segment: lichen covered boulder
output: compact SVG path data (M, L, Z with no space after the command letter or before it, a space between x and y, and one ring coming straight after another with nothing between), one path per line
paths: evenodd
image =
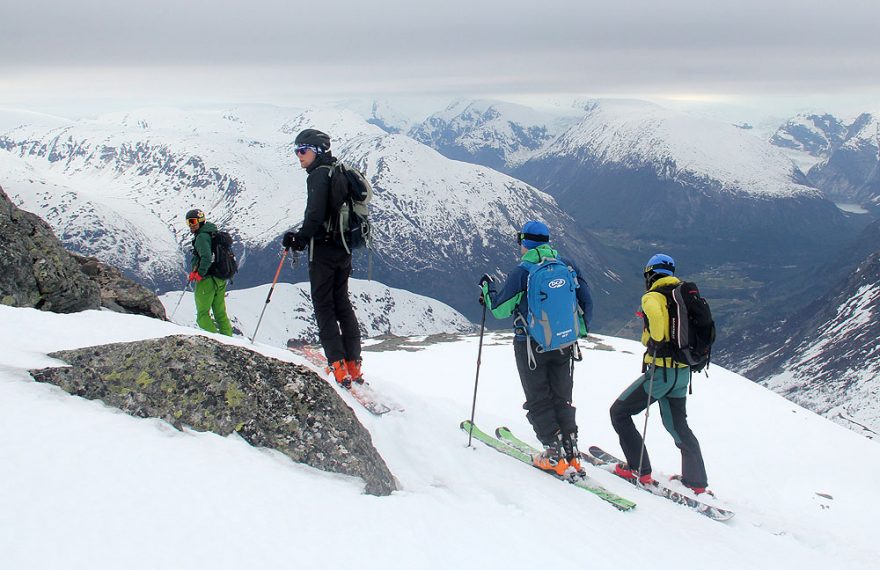
M223 344L201 336L172 336L136 342L113 344L59 352L49 355L67 363L69 367L50 368L31 371L37 381L55 384L69 393L89 399L96 399L138 417L163 419L176 426L225 435L235 432L252 445L278 450L296 461L327 471L360 477L366 482L366 493L385 496L396 489L394 478L373 445L369 432L360 424L355 415L328 383L307 368L266 357L247 349Z

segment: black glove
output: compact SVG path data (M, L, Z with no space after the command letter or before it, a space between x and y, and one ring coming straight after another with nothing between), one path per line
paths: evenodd
M481 288L481 290L484 284L488 285L488 284L493 282L493 280L488 274L484 274L480 279L479 283L478 283Z
M292 246L294 250L299 251L303 251L307 246L309 240L304 237L298 233L294 234Z
M292 248L297 251L303 251L308 244L308 241L299 234L294 232L286 232L283 237L282 242L282 246L286 249Z

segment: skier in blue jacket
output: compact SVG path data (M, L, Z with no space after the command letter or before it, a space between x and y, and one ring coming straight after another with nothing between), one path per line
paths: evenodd
M550 236L548 227L540 221L528 221L517 235L523 261L509 273L501 290L497 291L491 278L487 274L480 280L481 294L480 301L497 318L514 317L514 352L518 371L526 399L527 418L544 447L543 453L535 455L533 462L537 467L564 475L570 468L583 473L578 459L575 409L572 405L573 377L573 361L580 358L576 345L541 353L537 341L528 334L526 319L529 313L527 290L529 275L528 264L538 264L547 259L557 259L573 270L577 276L576 298L579 309L578 337L585 337L589 329L593 306L588 284L575 264L559 255L549 244Z

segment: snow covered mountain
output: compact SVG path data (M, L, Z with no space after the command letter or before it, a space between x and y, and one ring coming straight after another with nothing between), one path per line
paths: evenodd
M880 221L876 221L864 231L842 259L817 267L811 286L813 295L809 304L789 306L785 319L775 324L765 316L765 328L742 332L719 362L767 386L789 399L849 428L874 438L880 437L880 408L877 397L880 392L880 330ZM827 279L818 279L826 274L831 277L839 276L838 266L854 268L826 285Z
M826 160L813 167L808 174L810 180L833 200L860 205L875 211L880 211L880 147L880 115L865 113L856 118L847 128L846 134L838 146L832 148Z
M469 333L476 327L460 313L440 302L400 289L392 289L377 282L352 279L349 288L351 300L357 315L363 338L384 335L406 336ZM261 343L284 348L291 339L318 344L318 330L314 315L308 282L294 284L279 282L273 292L270 305L265 304L270 284L247 289L230 290L226 300L227 308L233 328L252 338L261 312L266 309L257 337ZM174 291L160 297L169 317L174 313L173 322L196 328L194 298L192 292Z
M755 284L772 283L787 273L805 269L818 257L830 256L857 233L859 227L807 182L805 176L781 151L753 133L727 123L673 111L642 101L594 101L582 120L513 172L515 176L549 192L575 219L580 226L598 232L607 243L631 251L636 268L652 251L665 249L678 259L685 275L704 282L722 320L737 319Z
M366 172L376 190L370 213L375 227L373 276L386 284L434 297L475 317L480 309L474 301L475 282L484 271L507 270L516 260L515 232L527 219L543 219L555 226L554 240L582 265L598 291L609 291L618 283L613 263L600 259L598 241L573 225L551 197L515 179L480 166L453 161L406 136L389 134L352 113L335 109L297 110L249 106L217 111L147 110L109 115L95 120L28 123L7 131L0 139L4 186L16 203L48 220L69 249L105 260L163 291L181 287L190 238L181 215L192 207L202 207L211 221L230 231L238 242L242 270L236 278L237 286L252 286L270 281L277 263L281 234L301 220L305 204L305 175L293 159L292 140L302 128L318 126L332 135L334 154ZM356 270L365 270L369 262L366 255L356 255ZM295 277L304 279L304 263L300 263ZM614 302L600 309L614 315Z
M641 568L740 570L744 568L869 570L877 565L872 506L880 503L880 491L870 476L880 470L880 447L740 377L713 365L710 379L698 380L688 403L688 420L700 439L716 501L737 513L728 523L717 523L661 498L644 493L608 473L588 467L594 480L639 504L633 512L620 513L592 495L562 483L475 442L472 449L457 424L470 415L478 340L474 336L404 351L365 352L371 385L395 398L406 410L375 418L347 399L402 489L385 498L363 494L363 481L313 469L274 452L249 446L239 437L175 428L163 420L135 418L100 403L72 396L51 385L34 382L27 371L62 364L46 355L54 351L198 332L174 324L137 316L95 311L64 315L0 306L0 396L2 500L5 516L0 517L0 549L5 567L78 569L239 568L323 567L328 564L365 569L534 568L536 556L546 557L547 545L574 544L570 565L594 566L596 558L625 556L628 565ZM617 439L608 421L607 407L639 371L640 344L615 338L595 337L585 346L583 362L575 366L575 398L582 441L617 451ZM489 430L504 424L533 444L507 335L488 335L483 350L475 422ZM681 456L662 426L659 413L650 414L647 442L657 478L678 472ZM304 363L291 352L237 338L218 341L246 347L286 362ZM340 523L347 529L340 547ZM564 511L564 529L555 523Z
M765 379L762 383L787 398L851 429L876 437L880 436L880 345L877 341L880 336L880 251L868 258L844 284L838 292L822 298L818 303L805 309L805 318L789 321L790 341L769 356L753 373Z
M853 119L845 120L829 114L809 114L796 116L781 126L771 139L772 144L791 150L790 156L800 164L807 166L803 169L811 183L821 190L832 200L845 204L856 205L876 210L880 203L880 142L880 124L877 113L862 113Z
M573 109L566 112L541 112L525 106L505 102L486 100L459 100L410 129L409 135L435 149L448 158L484 165L503 172L508 172L553 140L563 130L578 119L581 113Z
M413 124L420 122L427 113L423 109L424 105L408 99L344 99L333 104L333 108L343 111L356 113L368 122L391 134L405 134Z
M841 119L827 113L825 114L802 114L794 117L778 128L769 141L774 145L784 148L801 151L815 157L826 157L846 139L847 127Z

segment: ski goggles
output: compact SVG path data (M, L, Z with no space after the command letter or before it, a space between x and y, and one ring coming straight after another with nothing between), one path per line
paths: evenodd
M187 224L190 226L194 226L199 224L201 219L197 218L187 218Z
M296 154L301 156L306 154L310 150L317 154L321 154L322 150L313 145L299 145L293 150Z
M545 243L549 242L549 236L540 234L525 233L523 232L517 232L517 242L520 246L524 240L528 240L534 242Z

